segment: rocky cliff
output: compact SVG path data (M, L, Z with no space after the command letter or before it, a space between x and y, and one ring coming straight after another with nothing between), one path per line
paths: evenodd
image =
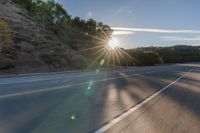
M16 73L42 72L51 71L60 71L70 69L75 69L84 67L86 60L83 56L79 54L60 41L54 34L47 30L43 31L41 25L33 16L10 0L0 0L0 20L6 22L8 26L11 30L12 36L12 43L8 45L3 44L0 40L1 53L0 51L0 71L6 71Z

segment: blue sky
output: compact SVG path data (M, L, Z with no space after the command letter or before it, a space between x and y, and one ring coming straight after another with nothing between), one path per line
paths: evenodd
M93 18L104 23L109 25L114 28L116 33L115 38L117 38L123 47L128 48L142 47L151 46L166 46L186 44L189 45L200 45L200 14L199 16L200 8L200 0L56 0L60 3L65 7L69 14L73 16L78 16L84 19Z

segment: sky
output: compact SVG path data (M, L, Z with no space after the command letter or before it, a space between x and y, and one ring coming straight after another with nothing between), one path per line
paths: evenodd
M95 20L100 21L111 26L114 31L113 36L119 40L121 47L127 48L131 48L153 46L160 46L185 45L200 45L200 0L57 0L61 5L62 3L64 7L73 17L78 16L84 19L94 18Z

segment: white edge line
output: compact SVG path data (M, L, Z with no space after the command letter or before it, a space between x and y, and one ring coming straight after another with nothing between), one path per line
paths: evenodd
M20 92L8 94L2 95L0 95L0 99L9 98L9 97L18 96L31 94L35 93L44 92L55 90L65 89L65 88L81 85L83 85L90 82L80 82L82 83L75 84L71 84L58 87L47 88L43 89L32 90ZM111 80L125 78L122 76L120 77L111 77L99 80L94 80L94 82L102 82ZM131 74L126 76L126 77L130 77L136 75L134 76L139 76L141 75L153 73L163 71L161 70L157 70L155 71L151 71L139 74ZM163 69L166 70L168 69Z
M87 76L95 76L96 74L97 73L93 73L89 74L87 73L83 75L79 75L68 77L61 77L63 78L60 77L56 78L42 79L35 79L24 81L20 81L10 82L4 83L0 83L0 86L6 85L17 84L27 83L36 82L48 81L55 80L59 80L63 79L70 80L74 78L79 78ZM120 72L127 72L132 71L133 72L136 70L125 70ZM115 72L111 72L111 74L114 74L118 72L119 71L113 71ZM151 70L150 72L146 72L145 74L153 73L152 72ZM102 74L104 74L107 72L105 71L104 70ZM163 70L168 70L169 68L165 69ZM143 74L142 72L141 74Z
M122 114L116 118L115 118L112 120L107 124L102 127L93 133L100 133L104 132L115 125L116 124L123 119L138 109L146 103L151 100L155 97L161 93L169 87L184 77L194 69L192 69L190 70L186 73L169 84L163 88L159 91L155 93L143 101L139 104L138 104L130 109L126 112Z

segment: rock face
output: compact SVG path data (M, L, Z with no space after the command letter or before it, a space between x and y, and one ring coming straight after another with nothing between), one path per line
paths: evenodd
M49 31L42 32L42 26L36 20L33 16L12 1L10 0L0 0L0 20L6 21L13 34L13 44L4 46L0 41L1 52L0 53L0 71L4 69L5 70L11 70L17 73L41 72L48 71L60 71L68 69L80 68L84 67L86 60L83 56L79 54L75 51L70 48L65 44L62 43L54 34Z

